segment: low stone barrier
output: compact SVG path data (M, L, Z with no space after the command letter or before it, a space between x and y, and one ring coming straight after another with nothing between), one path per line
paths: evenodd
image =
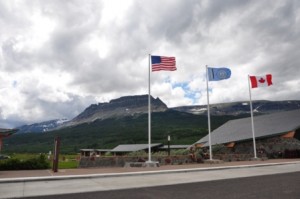
M80 160L79 164L79 168L98 167L124 167L127 161L128 162L146 162L148 159L148 157L140 157L120 156L115 156L111 157L82 157ZM196 163L195 159L193 159L189 156L187 155L183 155L181 156L152 156L151 159L152 161L159 162L160 165L176 165L187 164Z
M252 160L254 156L252 155L254 154L216 154L212 157L215 159L223 160L224 162L239 161L248 161ZM261 158L259 159L264 160L268 159L265 154L261 155L263 154L258 154L258 158Z
M157 167L161 166L159 164L159 162L126 162L124 167Z

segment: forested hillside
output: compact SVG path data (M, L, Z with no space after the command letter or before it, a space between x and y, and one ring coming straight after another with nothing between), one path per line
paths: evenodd
M120 144L148 143L148 114L143 114L138 116L129 116L118 118L113 118L102 120L97 120L91 123L86 123L79 125L45 133L38 133L16 134L4 140L3 152L9 153L16 152L32 152L47 153L53 150L54 137L59 136L61 139L61 149L62 153L78 153L81 148L86 148L110 149ZM172 144L192 144L207 134L207 116L201 115L197 115L171 110L163 112L157 112L152 114L152 143L167 143L167 136L170 135ZM212 116L211 119L212 129L216 128L229 120L244 117L248 117L248 115L241 116Z

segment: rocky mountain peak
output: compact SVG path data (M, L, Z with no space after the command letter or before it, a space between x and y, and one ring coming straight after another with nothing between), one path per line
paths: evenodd
M89 123L98 119L117 118L127 116L139 116L137 115L148 113L148 95L138 95L136 96L127 96L118 98L105 103L92 104L76 117L70 121L65 120L55 120L17 127L20 131L17 133L36 132L45 132L64 127L73 126L84 123ZM253 101L253 111L255 115L270 114L270 113L300 109L300 100L272 101L259 100L257 101ZM249 101L238 102L215 104L210 104L210 115L237 115L250 114ZM169 108L174 111L185 112L198 115L207 115L207 105L195 105L193 106L184 106ZM158 98L154 99L151 95L151 108L152 112L162 112L168 110L168 107Z
M135 96L127 96L121 97L117 99L114 99L109 102L109 104L118 106L127 107L147 106L148 106L148 95L137 95ZM158 107L162 107L167 108L167 106L158 98L156 98L156 99L151 96L151 106Z
M81 123L90 122L99 119L105 119L115 117L131 116L139 114L148 113L148 95L137 95L135 96L129 96L121 97L117 99L114 99L107 103L100 103L91 105L87 108L80 114L72 120L70 121L68 125L76 125ZM167 110L168 108L165 103L164 103L158 98L154 99L151 95L151 112L162 112Z

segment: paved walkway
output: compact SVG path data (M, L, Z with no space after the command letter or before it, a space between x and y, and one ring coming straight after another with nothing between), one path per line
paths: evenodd
M50 195L57 194L73 193L122 189L157 186L173 184L196 182L253 176L293 172L300 172L300 159L286 159L284 160L250 161L236 162L231 162L219 164L204 164L182 165L176 165L163 166L156 168L105 168L75 169L61 170L56 173L48 170L26 171L0 171L0 198L14 198L30 196Z
M206 168L225 167L237 166L248 165L267 164L272 163L278 163L295 162L300 161L300 159L270 159L272 160L256 161L246 161L226 162L219 164L199 164L177 165L165 165L155 168L137 168L139 167L131 168L122 168L118 167L114 168L91 168L69 169L62 169L55 173L51 170L29 170L7 171L0 171L0 183L4 181L8 181L15 180L15 178L18 178L26 180L28 178L40 177L63 176L77 176L95 174L112 174L134 172L157 171L171 170L190 169Z

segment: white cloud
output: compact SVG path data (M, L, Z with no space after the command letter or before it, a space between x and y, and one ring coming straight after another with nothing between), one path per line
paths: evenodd
M64 2L57 0L47 2L38 0L28 1L10 0L12 1L0 1L0 25L1 29L0 42L1 95L0 123L18 124L23 121L29 123L62 117L73 118L91 103L107 101L123 95L148 94L148 53L176 57L178 70L174 72L158 72L151 75L152 96L161 98L169 107L181 105L206 104L205 65L214 66L228 66L232 71L232 77L227 80L209 83L211 89L210 96L211 103L217 103L246 100L249 96L247 75L262 75L268 73L273 74L274 86L266 89L253 90L253 99L278 100L299 99L299 53L300 2L294 1L226 1L170 0L166 1L152 0L97 1L88 0L83 3L79 0L73 0Z

